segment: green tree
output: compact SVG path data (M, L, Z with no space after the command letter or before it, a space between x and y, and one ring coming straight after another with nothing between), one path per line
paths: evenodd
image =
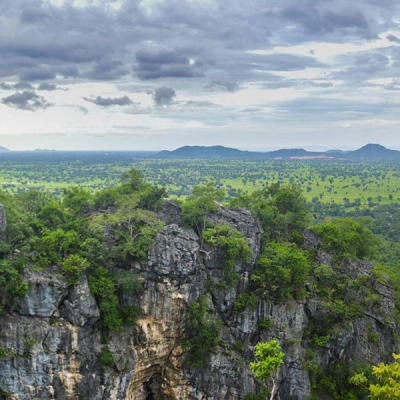
M86 214L91 210L92 206L92 197L89 191L85 189L80 188L76 186L74 186L63 190L63 204L72 214L76 216L80 216Z
M73 254L67 258L62 261L62 272L66 277L69 285L73 286L78 284L80 276L89 268L89 262L84 258L77 254Z
M182 216L185 223L195 229L196 233L200 236L202 232L206 229L209 215L217 210L217 202L223 200L225 196L225 192L222 190L217 188L213 182L208 182L207 184L200 186L195 186L192 191L191 195L187 197L185 201L182 205Z
M114 253L121 254L123 259L129 256L139 259L146 259L153 240L158 231L163 227L163 223L158 219L155 213L147 210L143 210L137 207L138 203L138 198L127 195L123 195L117 202L118 208L115 213L104 213L92 218L90 224L93 231L102 234L107 226L112 228L118 239L117 247Z
M282 302L292 298L299 299L304 296L304 285L309 276L310 268L310 264L306 252L300 249L295 244L276 242L272 242L265 247L258 261L258 265L254 273L251 277L251 283L257 294L266 299Z
M283 361L285 354L282 352L278 340L270 340L272 341L258 343L255 347L255 355L256 361L250 363L250 368L254 376L262 381L266 388L268 384L271 381L272 386L270 390L270 400L273 400L279 387L279 369Z
M202 233L202 237L206 243L208 243L223 250L224 251L223 262L223 269L224 275L228 283L232 284L236 282L239 276L234 270L238 261L247 261L249 258L251 250L247 243L247 239L241 232L227 224L216 225L214 228L208 228Z
M216 319L208 310L208 302L206 296L200 296L198 300L194 303L192 305L186 314L184 320L184 330L182 347L189 350L187 361L189 365L200 368L205 366L207 353L213 350L219 344L219 332L222 327L222 321Z
M89 284L91 292L94 294L99 305L103 327L114 332L119 330L123 322L118 307L119 302L116 292L116 285L112 273L104 267L98 267L89 277Z
M391 399L396 400L400 399L400 354L393 354L394 362L389 364L384 364L382 363L377 366L372 366L372 373L374 382L370 382L366 375L363 373L359 373L350 378L350 383L360 386L367 386L370 394L370 398L378 400L384 400Z
M323 224L312 227L311 230L317 234L321 238L323 247L328 250L334 252L339 256L362 259L374 257L373 256L379 242L377 238L366 226L366 222L362 220L356 220L349 218L337 218L329 220Z
M264 230L264 241L279 240L297 242L302 242L302 237L301 233L307 225L309 212L306 202L301 190L295 184L283 185L279 183L275 183L260 190L256 191L249 195L240 195L230 203L233 206L242 207L250 210L255 217L259 220Z

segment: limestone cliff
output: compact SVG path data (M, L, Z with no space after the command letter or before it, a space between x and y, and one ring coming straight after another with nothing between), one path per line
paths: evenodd
M332 255L321 250L319 240L309 232L305 233L305 247L312 250L315 257L314 266L327 265L347 275L350 280L360 280L361 284L352 286L349 296L367 302L362 311L343 322L332 319L333 328L327 336L315 326L332 312L319 298L311 283L305 300L274 304L259 300L255 307L236 312L234 302L245 287L260 251L261 227L246 210L221 207L211 218L215 224L228 223L244 234L251 249L251 259L235 266L241 280L233 287L218 285L222 279L221 254L217 249L201 248L199 236L181 225L179 206L168 202L160 215L167 224L156 236L147 262L126 264L126 269L137 274L143 282L145 292L140 296L126 296L124 302L141 307L143 314L134 326L125 326L117 333L110 334L107 343L102 338L98 322L100 313L94 297L90 292L86 276L82 276L78 286L69 287L56 265L39 272L26 270L25 277L30 289L9 314L0 318L0 386L4 398L19 399L145 400L178 399L243 399L260 388L251 375L249 367L255 343L275 338L279 340L286 355L278 395L281 400L305 400L310 396L312 375L316 373L309 363L314 363L322 373L329 373L329 367L339 362L347 365L355 360L365 363L385 362L397 348L394 318L394 291L389 281L372 274L372 263L358 261L334 262ZM206 295L210 305L209 312L223 321L218 349L208 354L206 368L198 369L185 366L185 351L181 348L184 314L200 295ZM112 366L101 366L100 357L105 346L111 351L113 358ZM267 318L272 322L268 329L259 326ZM210 290L210 280L219 290Z

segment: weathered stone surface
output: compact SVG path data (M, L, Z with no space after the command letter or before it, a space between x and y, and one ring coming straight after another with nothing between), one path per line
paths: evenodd
M40 272L26 271L25 278L29 285L28 295L21 298L11 314L0 318L0 346L6 353L0 360L0 387L16 399L115 400L162 400L166 399L221 400L243 400L247 394L256 391L260 384L253 379L249 366L256 343L278 338L286 355L280 374L279 400L305 400L309 398L311 389L309 372L303 367L308 349L316 351L316 360L323 371L327 371L331 364L338 361L349 363L353 360L376 363L386 360L383 354L389 354L396 349L395 336L398 329L393 320L394 292L389 280L373 278L371 262L350 261L337 265L333 256L320 248L321 242L310 232L306 232L304 246L316 253L315 266L325 264L363 283L353 288L348 296L369 302L364 312L345 324L337 324L333 333L320 347L313 344L307 332L311 323L318 323L329 312L324 304L313 292L312 282L308 283L309 296L303 301L289 301L281 305L259 301L255 308L237 312L234 304L237 297L246 287L260 252L261 228L247 211L229 208L221 208L209 218L216 224L227 223L245 234L251 249L250 262L237 263L235 270L239 275L239 283L225 286L222 270L223 252L203 244L194 232L181 226L180 209L178 204L169 201L160 214L167 225L156 237L150 250L148 262L130 264L125 268L138 275L143 282L144 294L125 294L123 300L126 304L140 306L143 314L134 326L124 326L120 332L110 334L105 345L100 329L99 310L84 275L76 288L69 287L56 266ZM209 300L209 312L223 322L219 346L207 356L207 368L193 369L184 364L185 352L181 345L185 312L201 295L206 295ZM99 355L106 347L114 355L113 367L102 368ZM260 328L259 324L267 318L273 323L270 329Z
M60 271L58 267L52 266L40 272L36 272L31 270L26 270L26 281L28 282L29 286L27 294L21 298L15 310L21 315L36 317L49 317L58 313L58 308L68 292L66 282L60 277Z
M95 299L91 293L87 282L87 278L84 274L80 279L79 285L70 289L68 295L65 299L61 308L61 315L63 316L73 324L79 326L83 326L89 324L93 324L100 318L100 312Z

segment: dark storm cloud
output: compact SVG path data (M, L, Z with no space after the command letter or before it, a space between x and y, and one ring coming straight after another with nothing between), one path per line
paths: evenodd
M371 40L383 34L396 45L399 40L394 34L386 35L397 30L395 16L399 14L399 2L394 0L360 0L356 2L341 0L246 0L196 2L185 0L165 0L151 3L150 11L141 0L125 0L120 10L113 10L108 1L90 2L88 6L75 7L72 1L67 1L59 8L47 0L1 0L0 5L0 27L2 34L0 38L0 77L31 82L61 79L88 81L96 80L111 81L126 79L147 81L160 80L166 86L191 82L211 91L236 91L242 83L263 80L269 82L269 72L298 71L322 66L312 52L309 57L290 54L273 53L274 45L288 46L313 41L326 41L339 43ZM269 54L255 54L252 50L270 50ZM345 72L351 68L352 64L344 64L339 67Z
M176 93L174 89L167 87L160 87L155 90L152 94L153 99L155 104L158 106L162 106L171 104L173 100L176 96Z
M1 82L0 87L4 90L15 90L26 89L31 90L35 88L29 83L27 82L18 82L14 84L2 83Z
M78 69L76 65L71 65L69 66L60 68L60 70L59 70L61 74L64 78L78 78L80 74Z
M331 2L323 0L301 0L291 2L281 10L280 15L284 20L293 24L292 31L298 35L300 35L297 39L304 40L308 38L338 42L352 38L372 39L377 37L377 33L372 22L370 23L366 14L369 11L362 1L355 3L343 2L339 0Z
M385 37L391 42L398 43L400 44L400 39L397 37L391 34L389 34L389 35Z
M117 98L106 98L99 96L98 96L94 98L88 98L84 97L83 99L86 101L90 102L103 107L118 106L125 106L134 104L132 100L129 97L125 96Z
M176 50L171 49L143 48L136 52L137 65L135 69L138 77L143 80L146 80L173 77L174 78L191 78L201 76L205 73L200 69L198 67L194 61L191 64L190 57Z
M212 81L205 87L208 89L212 91L219 91L234 92L238 90L239 89L239 85L233 82L223 81Z
M123 76L128 74L129 72L128 68L120 61L116 61L112 60L110 61L106 60L102 60L95 63L94 67L88 72L87 76L92 79L99 80L113 80L121 78Z
M58 87L56 85L48 83L44 82L46 83L42 83L38 86L38 90L45 91L53 91L58 89Z
M384 76L389 72L389 67L391 62L388 55L382 54L378 51L370 51L368 52L358 53L342 57L341 64L344 68L331 74L330 77L334 79L347 80L364 80L370 78Z
M20 77L22 80L29 81L47 80L56 78L56 71L54 68L46 66L46 67L31 68L23 72L21 72Z
M2 82L1 84L0 82L0 88L4 90L12 90L14 89L14 85L13 85L6 83Z
M19 82L13 85L14 89L26 89L30 90L34 89L32 85L28 82L27 82L21 81L23 82Z
M86 70L94 69L93 74L102 74L96 70L96 63L100 63L105 55L109 57L114 54L122 54L125 50L127 43L125 38L117 37L118 28L113 21L114 16L108 7L98 6L74 7L67 1L63 7L56 7L47 0L38 2L30 0L3 0L0 11L4 17L0 22L2 33L0 40L0 70L0 76L7 76L18 75L23 79L31 80L50 79L57 74L76 77L80 75L80 69Z
M23 110L34 111L41 109L45 109L51 106L51 104L45 100L45 98L41 96L38 96L35 92L31 91L25 91L21 93L16 93L7 97L6 97L1 100L3 104Z
M310 67L320 67L324 66L313 57L305 56L300 56L289 54L268 54L270 55L260 56L260 64L265 70L274 71L290 71L303 70Z

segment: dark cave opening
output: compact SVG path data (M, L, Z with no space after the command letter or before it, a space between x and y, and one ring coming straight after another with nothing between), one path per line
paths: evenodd
M148 381L144 384L144 388L146 396L146 400L163 400L164 398L163 394L161 390L161 376L160 374L156 374L151 377L149 381Z

